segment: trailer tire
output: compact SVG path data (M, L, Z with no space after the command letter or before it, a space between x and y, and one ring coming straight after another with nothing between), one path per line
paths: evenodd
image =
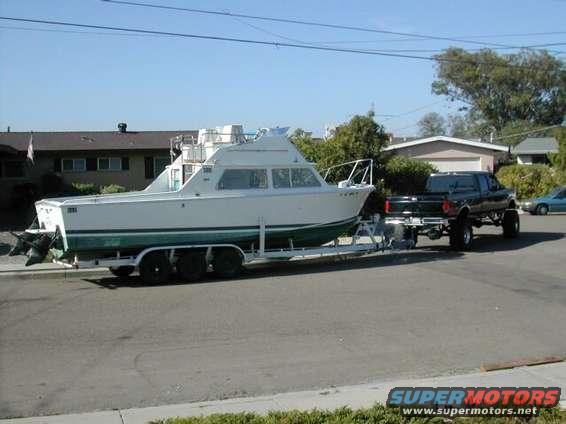
M450 231L449 235L450 239L450 245L454 250L459 251L468 251L472 249L473 239L473 228L470 221L467 219L461 219L456 222L450 227Z
M517 238L519 234L520 230L520 225L519 216L517 210L510 209L505 211L502 222L503 232L503 236L506 238Z
M154 251L145 255L140 262L139 269L142 280L147 284L161 284L167 282L171 274L172 268L171 264L165 252Z
M240 274L242 267L242 258L239 252L233 248L221 248L213 251L213 258L212 263L214 271L219 277L226 278L235 278Z
M110 267L109 269L111 273L115 276L119 278L125 278L131 275L134 271L135 267L133 266L120 266L118 267Z
M207 267L205 252L191 249L181 255L177 261L176 266L177 272L182 280L188 282L192 282L200 280L206 273Z

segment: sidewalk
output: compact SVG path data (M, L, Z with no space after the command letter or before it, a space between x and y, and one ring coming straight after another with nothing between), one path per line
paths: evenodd
M218 413L253 412L264 414L271 410L287 410L334 409L344 406L354 408L369 407L376 403L385 403L389 390L398 386L444 387L449 386L501 386L512 387L516 386L561 387L562 391L561 407L566 408L566 362L482 373L407 380L387 381L351 386L336 387L327 389L286 393L252 398L240 398L224 400L128 409L56 416L1 420L1 424L69 424L73 423L122 424L143 424L161 418L197 416Z

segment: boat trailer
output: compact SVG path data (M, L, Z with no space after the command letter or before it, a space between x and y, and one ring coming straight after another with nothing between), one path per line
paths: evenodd
M195 281L203 277L211 266L219 276L229 278L237 276L243 265L263 261L332 256L360 255L397 248L410 248L409 244L401 247L393 245L396 240L389 238L381 217L377 214L368 219L359 221L351 237L338 239L322 246L312 247L295 247L291 238L288 247L275 249L266 249L266 222L260 217L258 227L259 231L258 246L252 244L248 251L235 244L168 245L148 247L135 255L122 256L119 250L112 256L81 261L77 254L71 261L63 260L54 260L53 262L73 269L102 268L109 268L112 273L119 277L126 277L138 268L144 282L157 284L167 281L174 265L183 281Z

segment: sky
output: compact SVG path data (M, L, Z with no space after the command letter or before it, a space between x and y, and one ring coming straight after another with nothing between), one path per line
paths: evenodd
M205 128L239 122L249 130L265 127L284 126L304 129L321 136L325 125L345 122L356 114L363 114L373 107L378 121L395 135L406 136L417 133L416 121L425 113L435 111L445 115L458 112L458 105L431 93L431 84L435 77L435 66L433 62L402 58L365 55L159 36L111 34L107 31L57 27L0 20L0 130L25 131L114 130L118 122L127 122L129 130L168 130ZM508 36L512 34L565 31L566 0L477 0L473 1L407 0L388 1L362 0L261 1L257 0L136 0L140 2L302 20L506 44L514 46L566 42L566 34ZM280 42L292 39L305 43L343 48L388 50L441 49L451 46L474 48L479 46L439 40L428 40L392 35L314 27L119 5L96 0L0 0L0 16L62 21ZM427 57L433 53L413 53ZM566 45L555 48L566 50Z

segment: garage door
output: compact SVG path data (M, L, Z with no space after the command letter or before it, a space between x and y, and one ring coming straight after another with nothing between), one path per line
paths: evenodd
M440 172L459 171L481 171L481 163L480 158L452 158L448 159L442 159L426 160L437 168Z

